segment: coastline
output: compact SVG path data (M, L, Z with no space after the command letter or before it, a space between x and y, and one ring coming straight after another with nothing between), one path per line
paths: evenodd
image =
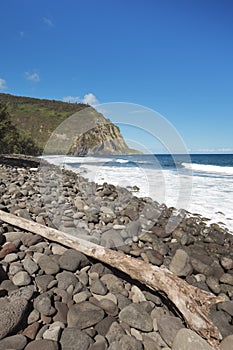
M224 338L233 337L233 327L231 322L233 297L233 236L216 224L208 226L203 218L184 212L180 212L180 223L175 222L174 209L159 204L148 198L138 198L124 188L107 184L98 185L70 171L63 171L45 162L46 166L45 175L39 184L37 169L42 161L31 157L8 157L0 157L1 197L0 209L51 227L55 227L91 241L126 253L137 258L158 266L165 266L190 284L218 295L224 295L227 301L218 305L212 316ZM180 329L185 327L181 320L161 295L155 295L142 287L136 287L132 281L120 277L117 272L98 263L86 259L85 266L79 265L73 271L69 270L70 285L63 285L59 275L67 275L67 270L61 262L64 258L65 251L71 254L67 259L71 265L72 253L61 245L51 243L34 235L24 233L1 222L1 262L5 277L0 286L5 297L12 298L12 289L6 286L11 282L17 292L31 289L30 297L27 302L35 308L30 312L38 315L38 319L31 323L27 320L31 314L27 314L26 325L23 330L28 344L25 349L30 349L29 344L38 341L53 341L56 350L60 346L65 349L65 336L71 327L67 317L58 320L60 302L67 311L74 305L93 303L106 313L92 326L79 329L79 338L87 336L86 341L88 345L85 349L95 349L94 345L101 339L103 349L111 347L114 341L120 343L120 339L109 336L109 332L113 332L112 328L119 326L126 343L126 336L132 347L142 349L154 342L158 348L175 349L172 344ZM153 325L150 330L134 329L128 320L121 321L120 312L129 305L143 307ZM118 281L122 287L117 292L104 282L106 275L117 275ZM17 274L23 271L29 274L30 282L25 285L15 284ZM38 309L37 298L45 298L45 293L52 313ZM48 256L57 264L53 271L48 272L38 258L46 260ZM101 309L99 299L104 296L113 303L111 312ZM25 266L30 257L30 270L36 263L38 268L30 275ZM57 340L50 338L54 322L57 328ZM14 250L7 253L4 244L14 244ZM28 331L34 327L34 339L28 338ZM56 190L61 178L63 182L62 193ZM48 279L48 284L41 286L41 279ZM73 282L74 275L77 280Z

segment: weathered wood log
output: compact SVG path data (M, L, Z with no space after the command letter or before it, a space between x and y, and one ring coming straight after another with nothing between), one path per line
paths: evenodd
M165 268L161 268L134 258L121 252L109 249L60 231L41 225L37 223L5 212L0 210L0 220L12 225L33 233L40 235L47 239L75 249L89 256L107 264L127 274L133 279L137 280L151 289L155 291L161 292L169 298L177 308L182 315L188 327L189 327L207 340L217 350L219 342L222 338L218 329L211 321L208 317L210 306L219 302L224 301L221 297L217 297L213 294L190 285L186 281L182 280Z

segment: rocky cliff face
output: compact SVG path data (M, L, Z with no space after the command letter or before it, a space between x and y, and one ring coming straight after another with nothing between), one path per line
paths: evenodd
M123 138L118 127L111 123L107 123L102 125L97 126L79 136L71 148L70 153L77 156L81 156L97 154L127 154L132 152L128 147Z

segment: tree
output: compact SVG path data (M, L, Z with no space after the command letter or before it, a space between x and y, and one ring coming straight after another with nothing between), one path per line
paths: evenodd
M0 153L5 153L5 154L9 153L24 154L36 155L39 153L39 149L32 138L24 132L20 131L11 121L10 115L7 110L7 105L0 103Z

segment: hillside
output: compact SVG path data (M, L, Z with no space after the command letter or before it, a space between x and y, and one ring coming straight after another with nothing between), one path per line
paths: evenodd
M93 108L84 104L76 104L53 100L40 99L9 95L11 94L0 94L0 102L7 104L12 123L19 129L29 134L42 152L51 135L54 136L51 143L47 148L47 153L59 153L67 151L68 146L69 153L79 155L108 153L119 154L125 154L134 152L128 148L118 128ZM75 119L68 124L63 122L69 117L75 114ZM55 134L53 130L57 129Z

